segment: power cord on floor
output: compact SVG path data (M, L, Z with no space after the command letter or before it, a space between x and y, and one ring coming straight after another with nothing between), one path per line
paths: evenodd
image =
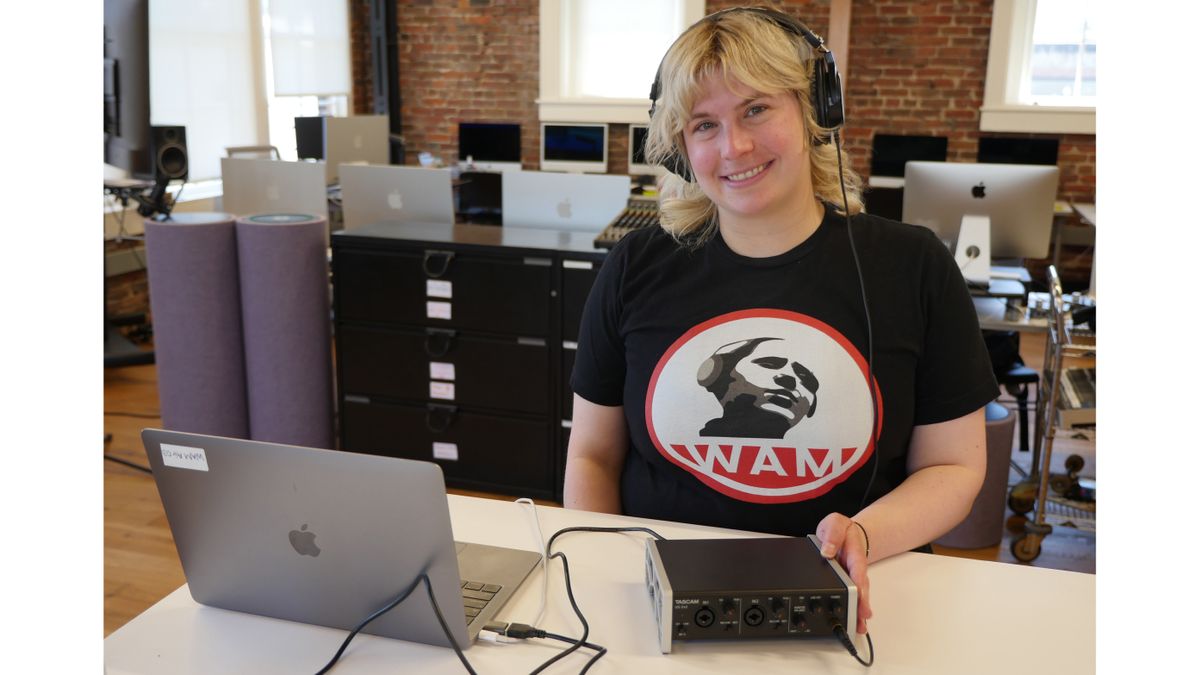
M116 416L136 418L157 419L161 419L161 414L142 413L119 411L104 411L104 416Z
M146 466L135 463L106 453L103 455L104 459L148 474L153 475L152 469Z

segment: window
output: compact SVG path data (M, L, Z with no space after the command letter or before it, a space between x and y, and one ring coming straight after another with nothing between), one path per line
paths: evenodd
M256 33L246 0L205 0L194 2L151 2L149 12L151 125L181 125L186 127L190 182L218 178L220 174L219 158L225 155L225 146L256 144L259 137L256 85L254 70L253 37Z
M704 15L705 0L540 0L540 76L539 117L544 121L644 123L647 119L648 95L658 65L667 48L682 31Z
M346 115L350 88L347 3L324 0L198 0L194 2L150 2L150 80L152 125L185 125L189 159L189 183L218 178L226 147L270 144L278 147L283 159L296 159L294 116Z
M1096 74L1095 3L1087 0L997 0L994 4L986 83L980 127L983 131L1095 134Z

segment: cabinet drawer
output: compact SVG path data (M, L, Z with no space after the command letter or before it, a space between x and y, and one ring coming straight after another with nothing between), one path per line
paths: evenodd
M462 255L449 251L431 249L423 252L386 252L338 251L334 262L336 305L339 319L380 322L432 324L441 327L523 335L545 336L549 333L551 304L551 267L549 258L508 258Z
M562 334L564 340L578 341L580 323L587 298L599 272L602 261L589 261L563 260L562 281L563 290L562 297Z
M342 413L344 450L437 462L442 467L448 485L506 492L521 495L553 496L554 466L551 429L547 421L528 420L455 410L452 406L409 406L345 400Z
M344 394L414 399L441 399L459 405L544 415L552 415L549 349L543 338L487 338L438 329L424 331L370 328L340 325L337 334L340 378Z

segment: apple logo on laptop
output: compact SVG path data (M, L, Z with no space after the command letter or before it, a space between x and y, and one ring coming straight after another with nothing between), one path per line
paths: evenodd
M289 533L289 540L293 548L302 555L309 555L316 557L320 554L321 550L315 543L315 533L307 530L307 524L303 524L300 530L291 530Z
M275 185L269 185L266 190L266 197L271 201L278 201L280 198L279 188Z
M971 191L972 197L977 199L981 199L985 197L985 184L981 181L978 185L974 186Z
M569 198L564 198L564 200L558 203L556 207L556 211L559 216L563 218L571 218L571 207Z
M403 210L402 194L397 190L394 190L387 195L387 202L389 207L395 210Z

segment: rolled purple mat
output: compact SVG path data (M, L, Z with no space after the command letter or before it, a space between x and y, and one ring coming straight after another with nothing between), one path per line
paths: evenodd
M256 440L333 449L333 388L330 319L329 280L326 249L327 224L324 218L293 214L264 214L239 218L236 223L250 437Z
M249 432L245 377L236 235L233 216L223 213L176 213L168 221L145 220L145 238L150 301L154 330L154 344L162 425L166 429L247 439Z

